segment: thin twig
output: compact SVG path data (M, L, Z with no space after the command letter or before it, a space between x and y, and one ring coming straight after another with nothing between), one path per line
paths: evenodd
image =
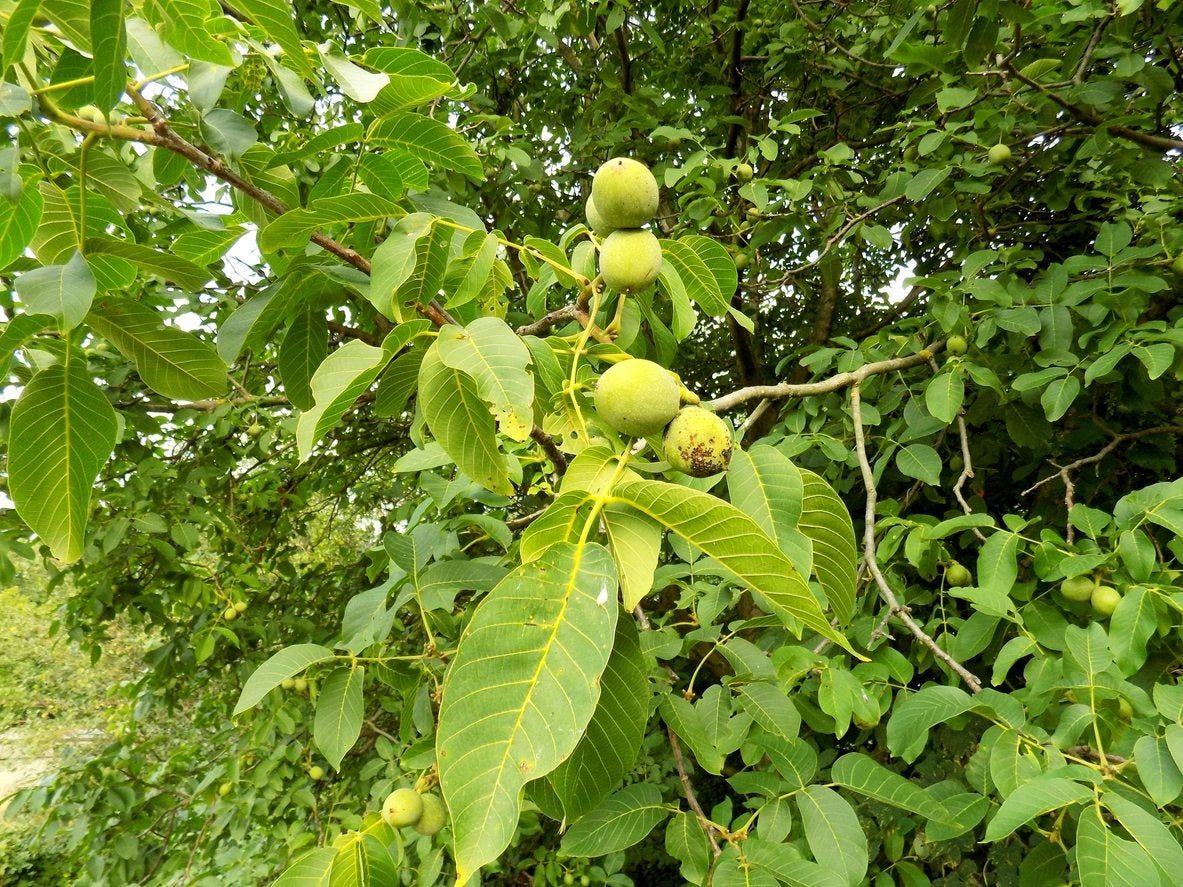
M851 387L851 410L854 428L856 451L866 490L866 501L864 535L864 560L892 614L902 622L919 642L930 650L936 658L951 668L975 694L983 688L980 680L942 648L913 620L907 607L901 604L891 588L877 563L875 537L875 510L877 494L873 471L868 460L861 417L861 401L858 383Z
M786 383L771 385L759 385L742 388L706 402L704 406L716 412L723 412L753 399L775 399L812 396L831 392L859 384L870 376L892 372L924 364L945 348L945 340L940 340L911 355L867 364L854 371L840 373L822 381L798 384Z
M967 430L964 419L964 410L959 410L956 419L959 435L961 452L963 460L963 468L953 488L954 495L966 516L974 513L965 498L962 491L967 480L975 476L973 468L972 457L969 447ZM976 527L972 527L971 530L981 543L986 543L986 536ZM930 363L935 376L941 369L933 359Z

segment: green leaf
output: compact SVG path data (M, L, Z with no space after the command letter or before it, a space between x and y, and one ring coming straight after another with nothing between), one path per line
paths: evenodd
M284 871L274 883L272 887L330 887L334 861L338 854L337 848L329 846L315 849L303 855Z
M620 574L622 602L626 610L631 612L652 589L654 577L660 554L663 530L659 524L629 508L610 505L601 512L609 538L609 545Z
M358 340L351 340L329 355L317 368L309 383L315 405L300 415L297 426L297 444L301 461L307 460L314 446L326 432L337 424L358 398L366 391L393 356L387 349L370 345Z
M521 790L527 781L547 775L572 753L591 718L600 694L599 680L609 658L618 611L615 601L616 574L608 551L595 543L580 547L565 543L550 548L541 558L510 573L476 608L444 682L437 739L437 756L441 786L451 814L458 885L465 885L480 867L498 857L516 833Z
M908 184L905 189L905 194L908 200L918 202L926 197L950 175L950 168L927 168L920 171Z
M934 377L926 387L925 400L928 411L931 415L947 424L955 420L961 408L964 397L964 382L960 373L955 368L949 368Z
M817 599L796 568L753 519L732 505L706 493L659 481L620 482L613 489L608 501L631 506L678 535L714 559L744 585L761 596L775 613L790 622L798 620L812 630L848 649L850 643L830 626Z
M291 323L280 347L278 366L286 395L293 405L304 411L311 411L317 402L312 387L312 379L318 368L324 364L328 356L328 330L323 311L306 306Z
M725 295L713 270L697 249L701 244L685 238L678 240L665 240L661 242L664 262L676 272L689 298L711 316L722 317L728 315L730 294ZM730 263L734 274L734 262L728 257Z
M235 67L235 57L227 46L216 39L207 24L214 15L213 4L208 0L154 0L159 7L159 22L163 24L165 39L183 55L220 65Z
M585 734L569 757L545 778L562 804L564 818L571 821L581 818L618 785L635 763L645 731L651 694L647 665L641 651L636 625L631 618L618 618L613 648L600 681L601 694Z
M1157 379L1173 365L1175 358L1175 346L1170 343L1157 343L1146 346L1137 346L1133 348L1133 353L1146 369L1150 379Z
M1058 809L1090 800L1094 792L1088 787L1065 778L1055 777L1033 779L1016 787L1004 800L1001 806L988 825L983 840L989 842L1000 840L1008 836L1021 826L1034 821L1037 817Z
M664 721L682 740L689 748L698 764L708 773L721 774L724 764L724 756L711 742L708 736L702 711L680 695L670 695L662 698L659 710Z
M1157 628L1153 595L1141 587L1134 587L1123 595L1110 620L1109 643L1115 661L1124 674L1130 675L1136 672L1147 660L1147 644Z
M846 800L833 790L819 785L810 785L794 796L802 818L807 843L814 858L836 872L852 887L860 883L868 867L867 840L854 811Z
M40 7L41 13L60 29L63 35L80 51L87 54L91 53L91 44L89 6L84 0L42 0ZM12 59L14 64L18 60Z
M743 707L764 730L790 740L798 736L801 723L800 715L786 693L771 681L756 681L751 683L736 685L735 689Z
M1109 809L1138 845L1143 849L1158 868L1168 884L1183 871L1183 849L1171 831L1156 817L1135 803L1114 792L1104 792L1101 796L1102 803Z
M898 808L918 813L927 819L946 822L950 819L949 813L942 804L911 782L880 764L867 755L859 753L849 753L836 760L831 768L831 780L838 785Z
M37 230L42 215L43 198L39 188L23 187L20 196L15 203L8 200L0 200L0 270L4 269L23 253Z
M406 213L391 201L373 194L362 192L354 192L348 194L314 200L307 208L292 209L271 221L258 235L259 248L266 253L286 248L292 249L304 246L313 233L330 225L376 221L388 218L400 218Z
M1009 595L1017 578L1018 573L1017 556L1019 536L1013 533L1000 531L991 535L982 546L977 561L977 584L979 588L996 595Z
M317 81L316 74L305 56L299 32L294 18L292 5L281 0L231 0L229 5L245 13L264 33L270 39L284 51L283 61L291 68L308 80Z
M121 217L106 198L93 192L87 192L84 233L80 190L76 185L64 191L44 181L38 185L43 199L42 217L29 245L43 265L65 264L88 238L105 235L109 231L126 231ZM89 257L88 263L100 290L116 290L130 285L135 280L135 268L129 263L113 256L95 255Z
M369 71L355 64L347 58L321 51L321 58L325 67L337 82L344 94L355 101L363 104L373 101L380 91L390 83L388 74Z
M358 740L364 715L363 700L364 668L358 665L340 667L332 672L324 683L317 700L313 731L314 739L321 752L334 769L340 769L341 760Z
M886 733L887 744L892 753L910 762L916 758L927 742L928 732L931 728L969 710L974 702L966 692L957 687L931 686L922 689L897 702L892 711Z
M54 325L54 319L50 316L19 313L4 325L0 335L0 376L8 376L12 356L25 342L38 333Z
M123 94L127 80L127 70L126 66L127 46L123 12L123 0L90 0L90 26L92 41L95 104L104 112L113 108Z
M1087 629L1076 626L1070 626L1064 631L1065 660L1069 673L1073 667L1083 674L1085 681L1091 685L1096 685L1098 676L1110 666L1112 658L1105 629L1093 621Z
M1167 742L1164 738L1151 735L1144 735L1135 743L1133 755L1139 777L1156 805L1163 807L1173 802L1183 790L1183 774L1173 758Z
M1138 844L1120 838L1102 819L1098 808L1089 805L1081 814L1077 828L1075 849L1077 873L1082 887L1157 887L1160 882L1154 862Z
M93 237L86 240L87 255L99 254L113 256L126 260L138 266L144 271L183 289L195 291L202 289L212 276L205 268L175 254L154 249L135 243L104 237Z
M380 379L375 395L375 414L380 417L393 417L401 414L415 388L424 354L424 350L410 350L400 355L388 368Z
M689 813L681 812L674 815L666 827L664 844L666 852L679 863L680 873L690 884L700 885L707 874L710 862L710 850L707 838L697 818Z
M853 615L856 595L856 573L858 557L852 519L843 500L821 476L802 468L803 492L802 509L797 528L813 542L813 570L827 598L830 608L842 624L848 622Z
M655 785L640 783L628 786L606 799L595 808L573 823L563 837L561 846L564 853L579 857L594 857L624 850L644 839L669 813L662 799L660 790Z
M319 645L306 643L289 646L276 653L254 671L244 685L232 714L236 716L254 707L272 690L279 686L282 681L301 673L310 666L335 659L332 650Z
M534 379L527 369L531 359L529 350L504 320L497 317L480 317L463 328L449 324L441 328L437 337L439 358L445 366L465 373L473 379L483 400L490 405L501 433L517 441L528 440L533 423Z
M813 553L811 540L798 528L804 494L803 474L783 453L771 446L757 444L750 451L738 450L733 452L727 475L728 490L731 501L738 509L752 517L770 538L776 539L781 549L794 563L804 577L812 571Z
M447 263L450 237L436 222L436 218L428 213L413 213L401 219L374 253L369 299L380 313L395 320L403 319L408 313L404 306L412 307L419 301L428 302L434 298L443 284Z
M76 251L65 265L51 265L26 272L16 279L15 288L17 294L29 313L51 315L59 320L63 332L71 330L85 318L92 304L97 288L95 278L85 258Z
M397 148L425 162L461 173L475 182L480 182L484 175L482 165L474 150L462 136L440 121L412 112L399 112L378 120L369 129L367 140L371 145L386 146Z
M922 444L911 444L899 450L896 455L896 465L904 475L920 480L931 486L940 486L941 460L935 449L928 445Z
M118 418L103 392L91 381L84 361L77 359L45 368L27 384L11 411L8 447L8 489L18 514L61 561L74 562L82 555L91 496L98 473L116 446Z
M4 31L0 38L0 80L7 72L8 68L17 63L24 55L28 37L32 24L39 10L40 0L18 0L17 4L12 8ZM0 261L0 268L5 264Z
M440 359L437 346L433 345L426 353L420 366L418 402L431 433L461 470L474 481L495 492L509 496L512 491L504 458L498 450L493 417L480 396L474 381L466 374L448 367Z
M1046 417L1050 422L1058 421L1068 411L1081 389L1081 385L1074 375L1050 382L1041 395L1040 402L1044 409Z
M193 400L224 395L227 385L226 368L215 349L188 332L163 325L160 313L146 306L128 299L110 297L100 300L86 320L94 331L106 338L126 357L134 362L138 373L148 386L166 397L181 400Z

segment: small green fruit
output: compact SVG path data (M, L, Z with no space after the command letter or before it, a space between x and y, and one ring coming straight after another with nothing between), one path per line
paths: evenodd
M1095 613L1102 618L1108 618L1116 609L1121 599L1120 593L1110 586L1098 585L1091 594L1091 604Z
M590 887L591 881L589 876L585 874L580 877L580 883L581 887Z
M245 601L239 601L234 604L234 608L239 614L244 613L248 606Z
M447 810L445 804L437 795L429 793L421 796L422 806L422 814L414 826L415 830L419 833L426 836L432 836L439 832L447 822Z
M947 567L945 571L945 578L948 586L957 588L970 586L973 582L973 578L970 572L966 567L953 560Z
M1065 599L1076 602L1089 601L1097 584L1091 576L1076 576L1063 581L1060 586L1060 592Z
M223 617L225 621L232 621L236 619L238 615L237 609L231 605L224 610Z
M388 795L382 806L382 818L393 828L401 828L418 822L424 811L424 805L422 797L416 792L409 788L399 788Z
M575 876L569 872L564 874L563 881L564 885L575 885Z
M1171 266L1172 269L1176 274L1183 275L1183 253L1174 259Z
M1012 152L1009 146L1003 143L999 143L991 147L988 152L988 158L990 163L996 165L1001 165L1010 161L1012 157Z
M916 161L918 157L918 150L916 146L910 144L905 149L903 153L903 160L906 162L911 163Z
M311 779L315 781L318 781L324 778L325 772L321 766L317 765L313 765L309 770L308 773Z
M280 684L282 689L289 690L293 688L295 684L295 680L289 677L282 680Z
M708 477L727 469L733 447L732 426L725 419L701 407L692 406L681 409L667 428L664 439L664 456L672 468L695 477Z
M595 390L595 409L608 425L620 433L635 437L642 437L658 433L677 415L681 399L678 382L670 372L658 364L648 360L632 358L613 365L601 375Z
M585 204L585 217L588 227L600 237L602 238L607 236L615 230L615 226L609 225L603 218L596 207L593 198L589 196Z
M258 423L254 423L246 429L248 436L255 437L259 436L264 429L262 425Z
M232 790L233 786L231 782L225 782L220 785L218 789L218 793L220 797L224 797L228 795Z
M302 694L307 692L309 684L307 680L303 678L296 678L293 683L293 689L297 692Z
M657 181L647 166L635 160L617 157L608 161L598 169L593 178L592 193L596 208L604 222L615 228L639 228L656 214L659 202L659 193Z
M950 355L957 356L962 356L966 354L968 349L968 344L965 338L960 335L953 335L948 338L946 342L946 350Z
M599 257L600 274L608 287L619 292L628 293L639 291L650 285L657 279L662 263L662 249L659 241L651 232L643 230L617 230L605 238L601 246Z
M1134 714L1133 708L1130 702L1125 697L1118 697L1118 711L1120 719L1124 721L1130 721Z
M738 252L734 254L734 262L737 270L742 270L746 268L749 262L747 254L743 252Z
M735 177L739 182L744 183L751 181L754 174L753 168L749 163L744 162L738 164L735 169Z
M94 105L85 105L77 109L76 116L94 123L106 124L107 120L106 116L99 108Z
M755 206L751 206L746 209L746 214L749 219L755 220L761 218L762 214L760 210Z

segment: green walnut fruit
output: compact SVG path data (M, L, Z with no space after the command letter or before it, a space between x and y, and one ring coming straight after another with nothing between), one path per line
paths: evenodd
M648 360L632 358L613 365L601 375L595 390L595 409L610 427L623 434L635 437L642 437L658 433L678 414L681 398L678 382L670 372L658 364Z
M918 156L918 148L914 145L908 145L905 149L903 155L903 160L906 162L911 163L916 161Z
M234 604L234 608L239 614L244 613L248 606L245 601L239 601Z
M1134 711L1130 702L1125 697L1118 697L1118 711L1120 719L1124 721L1130 721L1134 715Z
M564 874L563 881L563 885L574 885L576 879L572 873L569 872Z
M293 683L293 688L296 692L301 693L307 692L309 685L307 680L303 678L296 678Z
M232 605L226 608L223 613L223 618L227 621L232 621L236 619L238 615L238 610Z
M737 270L742 270L746 268L749 262L749 259L746 253L742 252L738 252L734 254L734 262Z
M1091 599L1096 583L1092 577L1086 576L1076 576L1063 581L1060 586L1060 592L1065 599L1076 602L1085 602Z
M232 783L228 782L224 782L219 786L218 791L219 796L224 797L228 795L232 790Z
M754 174L753 168L749 163L744 162L738 164L735 169L735 177L739 182L744 183L751 181Z
M289 690L293 688L295 684L295 680L289 677L282 680L280 684L282 689Z
M759 219L762 215L761 210L755 206L749 206L746 211L747 218L754 220Z
M1001 165L1010 161L1012 157L1012 152L1009 146L1003 143L999 143L989 148L988 157L990 163L996 165Z
M447 809L441 798L434 794L428 793L421 796L422 808L422 814L414 825L415 830L419 833L426 836L432 836L438 833L447 822Z
M86 105L77 109L76 116L95 123L106 124L107 120L106 116L99 108L94 105Z
M607 223L596 207L593 198L589 196L585 204L585 219L589 228L600 237L605 237L612 233L616 228Z
M701 407L692 406L681 409L668 426L664 439L664 454L667 462L676 470L695 477L708 477L727 469L733 447L732 427L725 419Z
M953 335L948 338L946 342L946 349L949 354L955 356L962 356L966 354L968 349L968 345L966 340L963 336L957 335Z
M662 263L662 249L659 241L651 232L643 230L616 230L605 238L600 248L599 259L600 274L608 287L619 292L628 293L639 291L650 285L657 279Z
M319 781L325 777L325 771L320 765L314 765L309 768L308 774L313 781Z
M393 828L399 828L417 823L424 812L423 798L416 792L409 788L398 788L385 798L382 808L382 818Z
M1174 259L1171 266L1172 269L1176 274L1183 275L1183 253Z
M593 178L592 193L596 208L604 222L615 228L639 228L657 214L659 194L657 181L647 166L635 160L617 157L608 161L598 169Z
M247 427L246 431L248 436L255 437L259 436L263 432L264 428L260 423L255 423Z
M1095 613L1102 618L1108 618L1116 609L1121 599L1120 593L1110 586L1098 585L1093 591L1090 597L1092 607Z
M965 566L955 561L948 565L945 571L945 577L947 585L951 587L967 587L973 584L973 576Z

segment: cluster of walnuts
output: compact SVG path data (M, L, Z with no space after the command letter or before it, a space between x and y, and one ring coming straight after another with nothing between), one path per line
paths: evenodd
M627 158L613 158L601 166L593 177L592 192L586 203L586 219L589 226L602 240L599 252L600 275L606 286L621 293L631 293L644 289L657 279L662 263L662 249L654 233L642 228L657 212L659 201L658 185L651 171L643 163Z
M394 790L385 800L382 807L382 816L388 825L396 829L412 825L418 833L427 836L433 836L439 832L447 822L447 810L440 796L430 793L421 794L413 789L404 787Z

